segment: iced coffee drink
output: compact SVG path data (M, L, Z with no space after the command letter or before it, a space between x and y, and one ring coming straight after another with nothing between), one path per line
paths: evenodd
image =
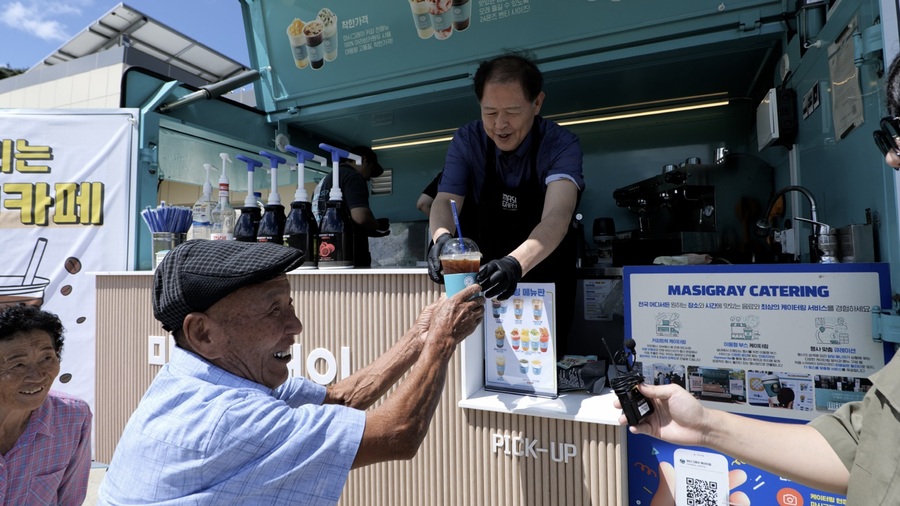
M322 8L317 15L317 20L321 22L323 26L323 33L324 59L327 61L333 61L336 59L338 50L337 25L337 17L329 8Z
M447 274L468 273L474 273L478 272L480 265L480 253L476 254L478 255L472 254L466 257L452 258L441 258L441 263L443 267L443 272L446 276Z
M474 279L480 267L481 253L474 241L464 238L450 240L443 246L440 256L446 292L448 296L452 295L474 283Z
M323 38L324 26L319 20L308 22L302 30L306 40L309 60L313 69L319 69L323 67L324 63L324 51Z
M453 15L451 11L452 4L452 0L427 0L428 3L432 26L434 30L434 37L438 39L447 39L452 35L453 27Z
M287 28L287 34L294 59L296 67L301 69L305 68L309 65L309 61L306 40L303 31L305 24L301 19L295 19Z
M409 0L411 11L418 35L422 39L427 39L433 36L434 32L431 21L431 17L429 13L429 3L425 0Z

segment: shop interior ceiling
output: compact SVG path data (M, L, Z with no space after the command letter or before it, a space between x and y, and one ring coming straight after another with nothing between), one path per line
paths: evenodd
M751 112L767 90L773 86L774 69L781 55L780 34L775 34L635 57L568 67L565 62L591 60L590 55L569 55L562 61L538 61L540 66L558 68L562 70L545 71L545 100L541 115L552 117L568 117L577 111L588 111L581 114L597 114L599 110L635 109L634 104L665 103L679 98L724 93L730 101L730 107L720 108L716 114L733 115L735 106ZM433 82L419 90L410 90L360 97L349 97L338 107L333 104L311 104L297 108L297 113L285 122L290 134L324 138L347 145L371 144L374 140L408 136L419 133L443 132L448 134L460 126L480 116L479 109L471 85L471 75L436 90Z

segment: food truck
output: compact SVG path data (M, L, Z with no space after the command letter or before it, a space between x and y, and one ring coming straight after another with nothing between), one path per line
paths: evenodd
M900 48L896 3L871 0L774 1L640 0L565 2L534 0L413 1L377 6L370 2L241 0L251 66L234 73L226 85L189 83L133 65L123 72L121 106L136 116L133 162L128 168L127 258L123 270L96 274L96 460L108 461L129 415L166 357L171 342L152 315L149 302L154 248L139 212L162 201L190 206L204 183L203 163L216 163L221 152L264 160L259 152L282 153L291 145L329 158L319 145L373 147L386 171L373 185L372 210L393 223L390 236L371 240L372 269L308 270L288 274L304 331L295 347L291 371L326 384L368 363L388 348L442 288L428 280L424 262L429 238L415 199L443 166L449 140L458 127L481 116L471 80L478 63L511 48L529 52L545 75L543 115L578 134L584 153L585 187L574 224L583 235L569 353L611 359L630 337L646 381L695 385L700 401L752 416L802 422L864 394L867 376L892 357L891 335L876 333L879 318L891 320L893 286L899 286L896 172L886 165L871 139L885 113L885 68ZM612 392L550 391L537 395L495 388L500 377L516 372L526 350L499 314L459 348L427 439L414 460L371 466L351 472L341 504L645 504L660 480L653 453L674 457L680 449L632 436L619 423ZM330 167L311 161L301 170L258 171L251 187L244 166L225 166L236 208L253 190L290 196L301 185L311 190ZM840 340L813 344L866 351L863 365L848 351L838 359L860 366L837 374L793 348L781 348L772 322L800 327L813 311L810 335ZM847 293L821 307L804 300L804 313L776 293L764 302L701 290L708 285L753 287L785 284L807 288L824 276ZM228 88L253 83L255 108L218 98ZM768 403L776 388L797 390L792 410L774 411ZM747 492L762 504L774 502L778 477L768 477L769 486ZM522 374L542 373L539 347ZM746 358L735 350L770 347L765 358ZM704 265L675 265L688 254L709 256ZM868 307L838 322L834 307ZM813 497L840 497L798 488L807 505ZM727 353L705 355L707 345L729 348ZM710 314L722 324L698 330ZM776 320L762 305L784 307Z

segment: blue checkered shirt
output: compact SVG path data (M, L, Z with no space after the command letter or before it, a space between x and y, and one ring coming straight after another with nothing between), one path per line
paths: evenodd
M161 505L317 505L334 504L338 501L361 440L365 423L365 412L341 406L322 404L326 389L308 380L294 377L275 390L231 374L180 348L176 348L169 363L161 369L126 426L100 488L100 505L156 504Z

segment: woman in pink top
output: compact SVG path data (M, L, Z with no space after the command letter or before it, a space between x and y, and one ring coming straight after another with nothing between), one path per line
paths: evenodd
M31 305L0 306L0 505L56 504L62 506L79 506L84 502L91 463L91 411L84 401L49 390L59 372L64 330L58 317Z

